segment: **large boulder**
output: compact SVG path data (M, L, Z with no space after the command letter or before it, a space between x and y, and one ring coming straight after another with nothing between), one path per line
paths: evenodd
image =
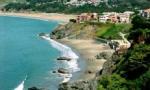
M64 57L60 57L56 59L59 60L65 60L70 61L71 59L72 58Z
M63 68L59 68L58 71L58 73L67 74L70 72L68 70Z
M59 89L57 90L97 90L97 80L93 79L94 80L84 81L78 81L71 83L63 83L59 85Z

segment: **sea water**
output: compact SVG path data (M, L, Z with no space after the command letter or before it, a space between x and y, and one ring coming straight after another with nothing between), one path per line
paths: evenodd
M55 28L58 26L58 22L54 21L44 21L40 20L23 18L17 17L4 16L0 16L0 90L26 90L30 87L34 86L40 88L44 88L47 90L57 90L58 86L58 85L63 79L62 77L56 74L52 73L52 71L59 69L57 68L65 67L66 64L61 63L56 60L58 56L59 56L63 53L56 47L60 44L58 44L54 41L50 41L44 40L37 35L42 32L47 33L51 32ZM72 65L70 64L70 69L73 70L78 70L77 66L76 61L74 61L75 69L71 68ZM74 54L75 59L79 58ZM58 45L56 45L56 46L52 44L53 42ZM72 51L71 48L69 52Z

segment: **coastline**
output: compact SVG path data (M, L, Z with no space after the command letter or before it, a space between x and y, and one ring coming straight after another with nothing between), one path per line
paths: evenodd
M52 20L60 22L60 24L65 24L69 22L69 19L75 19L76 17L76 15L65 14L53 13L45 13L31 12L17 12L19 13L13 12L4 12L0 11L0 16L8 16L21 17L35 19L43 20L48 21Z
M82 67L81 69L79 78L76 80L78 81L82 80L81 81L91 80L96 77L97 72L99 72L102 68L103 65L106 60L103 59L99 60L101 59L96 59L96 55L102 52L111 52L112 50L106 45L102 43L98 43L94 41L96 40L87 40L71 39L63 39L59 40L55 40L57 41L72 48L72 49L76 50L83 59L80 60L84 60L86 67L85 65L85 70L82 70ZM32 13L34 12L26 13L14 13L0 12L0 16L13 16L29 18L36 19L45 20L47 21L52 20L59 21L61 25L62 24L65 24L69 22L69 19L74 18L75 18L75 15L58 14L56 13Z
M53 48L54 48L61 52L60 56L63 57L67 57L71 58L71 60L66 62L67 61L63 61L64 64L66 64L66 67L61 67L66 69L70 72L68 73L59 73L59 72L57 73L65 79L60 83L64 83L69 82L73 75L72 74L77 72L81 70L80 69L78 66L78 62L79 56L72 50L73 49L69 47L64 44L63 44L52 39L51 40L49 36L41 36L41 37L49 42Z
M81 69L80 73L80 77L75 81L87 81L91 80L96 77L96 74L102 69L103 65L104 64L106 60L104 59L98 59L97 60L96 55L103 52L113 53L113 50L109 48L109 46L103 43L98 43L94 40L87 40L71 39L60 39L62 40L57 40L58 42L63 43L63 44L68 46L72 48L72 49L77 51L81 57L82 59L80 60L84 60L86 67L85 65L85 69Z

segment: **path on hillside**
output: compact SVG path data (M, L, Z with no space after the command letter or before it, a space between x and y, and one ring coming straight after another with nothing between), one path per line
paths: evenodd
M131 45L131 44L127 39L126 37L125 39L125 35L127 35L122 33L123 32L119 32L119 34L127 45L128 47L128 49Z

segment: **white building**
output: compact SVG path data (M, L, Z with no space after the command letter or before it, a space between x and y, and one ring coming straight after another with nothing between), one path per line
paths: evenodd
M99 5L99 3L106 1L104 0L70 0L70 1L65 4L67 4L71 5L80 6L87 4Z
M135 12L127 11L123 13L111 12L105 12L101 15L99 17L99 21L105 23L109 21L109 22L114 23L130 23L131 21L130 16L131 18L131 15Z
M99 17L99 21L103 23L106 23L109 18L108 16L110 15L100 15Z
M122 13L121 13L117 16L120 18L118 18L120 23L130 23L130 14Z

